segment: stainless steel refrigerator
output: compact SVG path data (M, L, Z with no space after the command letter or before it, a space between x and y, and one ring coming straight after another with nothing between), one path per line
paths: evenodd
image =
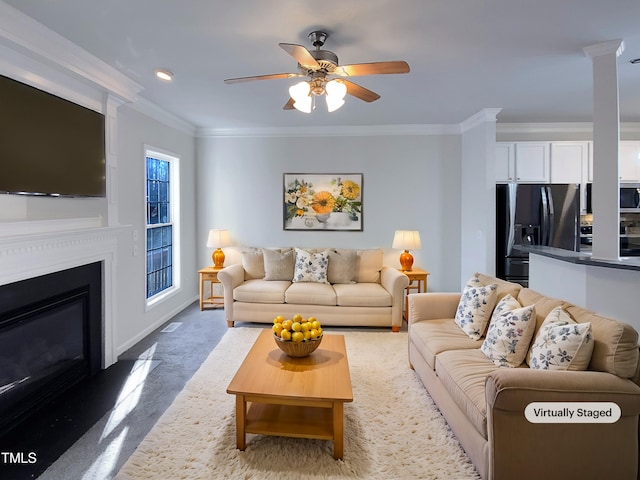
M500 278L528 286L529 268L529 254L513 248L518 245L540 245L575 251L579 251L580 241L580 184L520 184L510 183L496 185L496 275Z

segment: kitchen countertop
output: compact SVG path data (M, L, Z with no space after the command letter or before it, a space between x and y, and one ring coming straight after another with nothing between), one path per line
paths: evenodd
M590 252L577 252L545 246L525 246L517 245L514 249L547 257L552 258L570 263L609 268L631 270L640 271L640 257L622 257L618 260L597 259L593 259Z

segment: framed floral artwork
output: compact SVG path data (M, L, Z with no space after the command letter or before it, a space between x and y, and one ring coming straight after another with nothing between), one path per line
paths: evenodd
M363 181L362 174L324 174L284 173L283 230L363 231L362 217L363 207L362 195L363 189Z

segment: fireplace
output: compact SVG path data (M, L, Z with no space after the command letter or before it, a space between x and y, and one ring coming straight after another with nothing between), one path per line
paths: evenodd
M103 287L102 261L84 265L0 286L0 431L5 431L14 427L37 409L83 380L98 372L102 365Z

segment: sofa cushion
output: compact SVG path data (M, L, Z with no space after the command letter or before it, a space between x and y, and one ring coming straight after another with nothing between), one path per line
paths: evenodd
M569 306L565 309L577 323L590 322L594 344L589 369L598 371L611 373L622 378L633 378L636 373L639 353L638 346L638 332L628 324L599 315L591 311L575 306Z
M295 253L293 249L275 250L267 249L263 249L264 264L265 272L264 280L273 281L290 281L293 279L295 259Z
M488 375L499 368L481 352L477 349L451 350L440 353L436 358L436 373L441 382L457 405L466 415L469 420L483 437L487 439L485 382Z
M511 367L517 367L525 360L535 328L535 306L531 305L524 307L511 295L506 295L498 304L493 313L485 339L481 347L481 351L498 366Z
M436 356L442 352L449 350L468 349L479 349L483 340L474 340L468 337L449 317L445 319L434 319L423 321L418 321L411 324L409 331L409 338L421 352L429 367L435 370L436 362Z
M251 303L285 303L285 292L292 283L288 281L268 281L261 279L252 279L244 282L233 290L233 297L235 301Z
M302 249L295 248L295 264L294 269L293 282L303 282L328 283L327 276L327 269L329 261L329 256L327 251L315 253L308 252Z
M517 297L518 302L523 306L535 305L536 313L536 325L535 332L537 332L546 318L553 309L559 306L568 306L567 302L556 298L548 297L528 288L522 288Z
M358 250L357 253L358 258L357 265L357 274L356 281L359 283L380 283L380 274L383 264L383 253L382 249L369 249L367 250Z
M577 323L560 307L556 307L547 316L533 341L527 357L527 362L531 368L546 370L586 370L590 362L594 342L591 335L591 322Z
M385 307L392 306L392 297L388 291L378 283L358 283L356 284L335 284L333 287L336 293L336 301L338 306L357 306L380 307Z
M502 299L505 296L509 294L515 298L517 298L522 286L519 284L507 281L493 277L480 273L476 273L475 275L482 284L486 286L486 285L497 284L496 303Z
M261 279L265 277L264 261L264 257L262 249L256 248L252 248L241 251L241 259L245 274L245 280L252 279Z
M329 283L336 284L345 284L354 283L358 273L358 260L357 251L350 249L328 249L329 261L327 275Z
M299 282L297 283L292 283L285 293L285 299L286 303L293 304L323 305L336 306L336 294L332 286L327 283L305 282Z
M493 284L484 286L475 274L467 283L462 293L455 316L455 323L472 339L477 340L481 338L484 334L494 307L495 303L497 284Z

